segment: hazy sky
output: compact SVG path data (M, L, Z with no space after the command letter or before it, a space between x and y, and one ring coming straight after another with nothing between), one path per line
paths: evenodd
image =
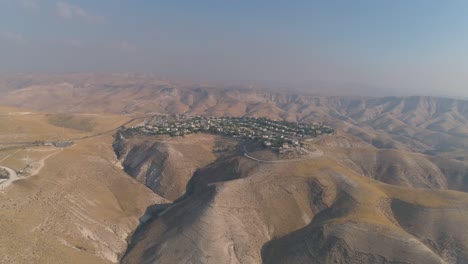
M268 83L288 84L304 87L364 91L386 94L403 93L437 95L468 96L468 1L394 0L365 1L351 0L336 1L288 0L281 1L239 0L193 0L187 1L165 0L129 1L109 0L60 1L38 0L0 0L0 72L148 72L171 78L204 81L254 81Z

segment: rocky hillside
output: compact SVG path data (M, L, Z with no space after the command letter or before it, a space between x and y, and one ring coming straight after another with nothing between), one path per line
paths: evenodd
M71 135L86 135L92 131L106 131L115 115L95 115L101 113L140 115L159 113L201 115L258 116L302 122L324 122L338 130L337 135L321 137L308 142L320 155L287 159L259 146L218 136L199 134L180 137L129 135L118 132L113 140L106 132L80 141L49 159L37 177L16 182L0 195L6 196L0 203L0 224L8 227L0 230L0 263L57 263L62 256L67 256L64 262L106 263L119 261L123 263L451 263L468 263L468 212L468 101L418 96L376 98L358 97L316 96L304 93L238 88L212 87L176 84L146 76L73 74L64 76L43 75L7 77L0 80L0 104L19 106L49 112L47 116L9 110L2 120L11 124L0 129L2 139L17 138L48 138L52 132L59 139L65 131ZM21 150L21 160L29 157L30 151ZM6 160L14 165L19 159ZM13 149L7 155L18 155Z
M388 184L403 186L414 188L447 189L468 192L468 165L464 162L448 158L431 156L399 150L389 149L378 149L352 137L341 135L333 135L335 136L323 137L315 142L318 146L331 155L329 156L341 164L355 171L360 174Z
M384 167L400 166L399 170L387 171L380 169L369 170L375 165L363 163L372 156L389 155L374 148L370 155L363 152L347 152L343 150L343 139L337 139L341 146L327 147L320 144L316 147L327 149L325 156L309 160L271 163L258 162L239 155L225 155L199 168L188 181L185 195L173 203L166 211L155 216L135 233L122 263L261 263L463 263L468 261L468 236L459 228L467 228L468 212L468 193L447 191L449 180L434 163L430 163L430 157L420 157L424 162L413 156L414 161L403 163L398 159L388 159ZM180 144L190 144L194 138L181 138L173 142L166 142L164 147L158 145L157 150L170 156L169 149ZM426 173L432 169L442 174L431 175L439 181L429 181ZM148 143L137 138L136 142L128 139L126 143L135 148L138 141ZM422 162L419 167L413 168L413 162ZM381 183L396 178L391 184ZM427 187L432 189L416 189L412 187ZM446 222L443 216L449 218Z
M180 197L185 193L186 185L196 170L209 164L216 159L216 146L220 139L210 135L192 135L185 138L179 137L174 138L166 137L133 137L128 139L119 134L118 139L113 145L116 153L125 171L129 174L161 196L172 201Z

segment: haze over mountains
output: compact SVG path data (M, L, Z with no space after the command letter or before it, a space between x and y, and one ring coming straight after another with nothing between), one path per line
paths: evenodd
M183 84L140 75L122 75L74 74L70 75L34 75L6 77L0 80L0 104L12 107L3 109L2 142L15 140L15 127L21 140L52 138L77 138L81 135L94 135L77 141L74 146L61 150L44 160L45 167L34 177L15 182L3 192L2 219L26 219L29 212L32 216L29 221L5 222L10 228L2 236L13 242L0 241L1 262L10 263L26 263L63 259L63 263L109 263L114 262L133 263L468 263L468 100L420 96L403 97L327 96L299 92ZM179 137L136 135L128 137L113 129L134 117L143 117L126 125L135 125L151 115L160 113L217 116L250 116L292 121L325 123L337 129L337 134L321 136L307 143L311 148L320 150L324 155L289 159L252 141L205 134L196 134ZM3 148L9 166L16 166L36 147L26 146L21 150ZM39 253L22 255L13 247L22 243L27 235L33 238L26 248ZM33 136L34 129L21 124L26 122L37 127L37 135ZM73 217L67 217L62 208L68 208ZM70 232L50 232L48 228Z
M3 80L1 104L50 112L88 113L97 112L120 114L133 114L156 113L179 114L183 113L216 116L261 116L292 121L326 122L379 148L393 148L428 153L434 152L461 160L465 159L464 153L456 150L468 147L467 135L468 101L456 99L421 96L401 97L372 97L318 96L297 92L280 92L268 90L229 87L222 88L175 84L152 77L133 75L100 75L77 74L63 76L45 75L8 78Z
M395 0L321 1L300 0L290 1L103 1L81 0L0 0L0 264L155 264L259 264L369 264L468 264L468 1Z

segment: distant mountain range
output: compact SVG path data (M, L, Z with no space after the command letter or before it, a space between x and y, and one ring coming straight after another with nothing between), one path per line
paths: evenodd
M49 112L94 113L99 112L119 114L165 113L174 114L186 113L199 115L222 116L264 116L270 118L306 122L324 122L336 127L342 131L358 137L379 148L391 148L409 150L424 153L441 155L463 160L467 158L460 150L468 148L468 101L464 100L421 96L403 97L360 97L316 96L305 93L291 92L283 92L235 87L221 88L174 84L151 77L136 75L105 75L76 74L63 76L46 75L16 76L0 80L1 97L0 104Z
M73 74L69 75L20 75L0 78L0 104L49 113L47 126L61 126L84 133L103 121L92 115L75 115L79 113L102 113L118 117L157 113L220 116L251 116L302 122L322 122L337 129L337 134L321 136L309 144L323 152L322 156L278 162L261 162L281 159L280 155L253 142L205 134L194 134L182 137L136 135L132 137L117 136L113 139L108 135L99 145L99 152L106 152L105 159L90 159L95 164L105 164L113 149L125 173L147 187L137 193L149 204L140 225L127 240L127 250L112 246L112 261L118 258L123 263L414 263L468 263L468 183L468 100L422 96L394 97L319 96L306 93L235 87L215 87L166 82L152 76L134 75L103 75ZM100 260L105 252L102 245L116 243L114 237L98 237L88 243L89 231L81 243L91 250L69 253ZM125 200L129 188L120 173L118 189L109 192L109 197L117 195L120 207L131 208L137 202ZM86 167L91 150L78 156L72 148L66 150L69 159L76 158ZM93 221L107 221L91 210L83 210L89 228L94 226ZM90 188L88 197L100 212L99 203ZM78 175L66 183L73 187L76 181L84 184ZM95 188L110 185L94 179ZM68 175L67 168L62 168L59 174ZM77 150L81 147L86 141L77 142ZM105 175L111 182L113 172ZM92 149L93 141L85 146ZM50 180L59 187L62 183ZM10 240L18 239L13 234ZM52 217L50 221L61 221Z

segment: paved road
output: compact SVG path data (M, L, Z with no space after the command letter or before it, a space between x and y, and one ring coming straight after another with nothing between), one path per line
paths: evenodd
M9 175L9 179L5 180L1 182L0 183L0 191L12 184L13 182L18 180L21 179L13 169L7 167L1 166L0 167L8 171Z
M322 150L317 150L313 152L311 152L304 150L304 151L308 152L308 155L306 157L298 159L292 159L272 160L264 160L253 157L249 155L244 145L244 152L243 154L245 157L258 162L271 163L280 163L289 162L302 161L309 160L321 157L324 154Z

